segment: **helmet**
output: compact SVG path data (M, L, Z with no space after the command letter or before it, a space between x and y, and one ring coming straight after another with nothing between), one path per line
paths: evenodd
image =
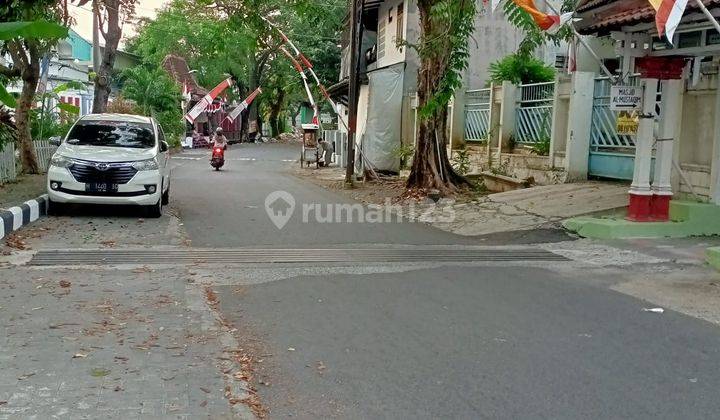
M222 127L217 127L216 129L216 133L221 134L222 134L223 130Z

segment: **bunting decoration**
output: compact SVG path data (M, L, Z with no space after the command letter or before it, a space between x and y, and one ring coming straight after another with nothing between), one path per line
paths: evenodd
M185 116L185 119L192 124L195 120L214 100L218 95L233 84L232 79L228 78L219 84L196 104Z
M648 0L656 12L656 26L660 37L664 34L669 42L672 43L674 34L682 18L686 8L688 0Z
M228 114L225 119L227 120L234 121L243 111L247 109L256 97L258 95L262 92L261 88L258 88L253 92L239 105Z

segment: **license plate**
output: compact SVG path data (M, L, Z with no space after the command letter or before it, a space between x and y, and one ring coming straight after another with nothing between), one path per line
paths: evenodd
M86 191L96 193L108 193L117 192L118 188L118 184L106 183L90 183L86 185Z

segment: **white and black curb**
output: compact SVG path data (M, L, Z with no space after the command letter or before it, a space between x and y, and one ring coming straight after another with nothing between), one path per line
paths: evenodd
M37 220L41 217L47 214L48 195L43 195L37 198L26 202L19 206L12 207L5 210L0 210L0 240L12 232L28 224Z

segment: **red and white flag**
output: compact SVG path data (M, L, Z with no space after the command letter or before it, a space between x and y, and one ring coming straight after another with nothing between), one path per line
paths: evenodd
M549 33L552 34L556 33L560 28L572 19L573 13L564 13L561 15L547 14L539 10L535 4L534 0L510 0L513 2L520 8L527 12L533 19L540 29ZM501 2L501 0L492 0L492 9L494 12Z
M575 37L573 37L568 44L567 74L571 74L577 71L577 41Z
M219 84L196 104L185 116L185 117L190 123L194 123L195 119L212 104L213 100L222 92L233 84L232 79L228 78Z
M674 34L682 18L686 8L688 0L648 0L656 12L656 26L660 37L664 34L669 42L672 43Z
M240 104L227 115L226 119L233 121L245 110L249 107L252 102L256 97L258 95L262 92L261 88L258 88L253 92Z

